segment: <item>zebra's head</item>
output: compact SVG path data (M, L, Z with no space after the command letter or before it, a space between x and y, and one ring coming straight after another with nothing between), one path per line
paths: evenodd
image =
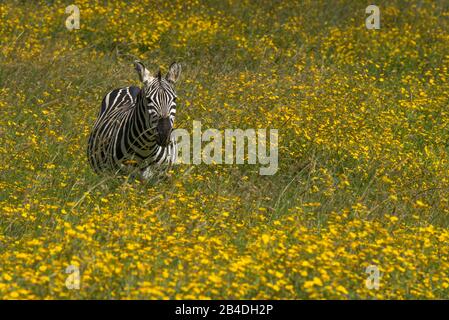
M180 75L181 71L181 64L175 62L170 65L168 72L165 76L162 76L160 70L153 77L141 61L135 61L135 68L143 84L142 93L144 98L144 102L150 115L150 126L154 129L154 133L156 137L156 142L161 146L167 146L170 141L170 137L173 127L176 111L176 94L174 86Z

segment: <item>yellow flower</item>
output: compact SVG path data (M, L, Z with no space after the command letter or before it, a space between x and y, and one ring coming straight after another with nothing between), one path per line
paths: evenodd
M348 292L346 288L340 285L338 286L337 286L336 290L341 293L344 294L348 294Z
M271 237L268 235L267 234L263 234L261 237L264 244L268 244L270 240Z

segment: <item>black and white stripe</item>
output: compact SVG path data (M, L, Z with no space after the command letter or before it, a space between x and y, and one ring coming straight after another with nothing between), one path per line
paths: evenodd
M88 159L93 169L98 173L118 173L124 168L133 165L143 173L148 169L156 166L169 165L175 162L177 153L176 143L171 137L176 111L176 93L174 89L174 84L178 78L181 71L180 64L174 63L170 66L169 71L165 77L161 76L160 72L155 76L150 76L148 71L141 62L136 62L135 67L144 85L140 88L134 86L112 90L103 99L100 112L90 135L88 143Z

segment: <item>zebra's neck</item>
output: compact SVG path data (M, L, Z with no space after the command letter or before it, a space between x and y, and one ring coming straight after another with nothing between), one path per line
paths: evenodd
M155 121L149 111L146 98L145 99L145 94L144 89L141 89L141 92L137 95L136 100L136 111L132 121L138 129L141 134L138 138L144 138L145 140L149 139L155 135L155 131L156 129L155 125Z
M135 123L140 125L139 119L145 119L142 124L144 127L144 129L138 129L145 134L140 135L142 136L134 142L134 151L137 151L136 148L141 150L137 153L146 161L150 160L150 163L158 162L165 158L166 152L164 147L160 146L156 143L156 128L158 119L154 117L150 111L145 97L145 93L142 88L141 94L139 94L136 103Z

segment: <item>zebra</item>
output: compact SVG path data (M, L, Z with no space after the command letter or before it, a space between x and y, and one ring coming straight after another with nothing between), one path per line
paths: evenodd
M106 94L102 101L101 108L89 137L87 152L89 162L94 171L99 174L111 174L137 172L142 179L148 179L159 173L166 171L176 161L177 153L176 142L171 134L173 129L176 111L176 94L174 86L181 73L181 64L175 62L170 65L168 73L163 77L160 70L153 77L141 61L135 61L134 66L143 84L142 88L135 86L126 87L113 90Z

